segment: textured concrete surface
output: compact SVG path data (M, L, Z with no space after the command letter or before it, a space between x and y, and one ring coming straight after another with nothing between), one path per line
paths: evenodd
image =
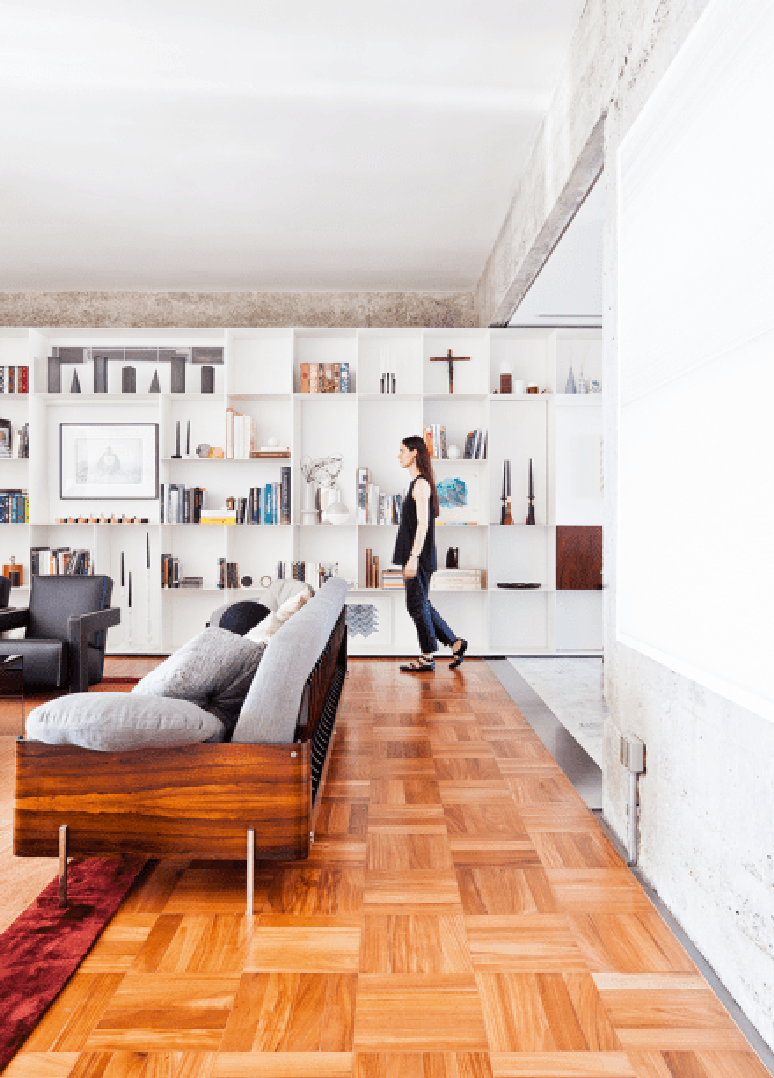
M17 292L0 294L0 326L131 327L284 327L295 326L350 327L468 327L476 325L472 292L110 292Z
M617 289L615 160L618 146L706 6L706 1L628 3L632 10L620 48L620 75L606 115L605 133L607 221L605 240L605 435L607 487L610 494L605 532L606 614L605 685L610 714L605 737L605 817L621 837L626 831L626 774L619 764L619 735L624 731L641 737L648 747L647 773L641 780L640 866L643 873L769 1046L774 1044L774 726L635 651L617 643L615 636L617 421L618 362L616 293Z
M544 120L526 168L513 195L510 208L475 291L478 325L505 325L562 234L597 175L602 162L601 139L606 115L647 84L652 90L653 56L658 46L678 47L684 27L693 24L707 0L586 0L551 107Z
M593 178L603 136L607 209L605 245L605 322L606 472L610 497L606 527L606 694L610 713L605 736L605 816L621 838L626 832L626 775L618 763L620 731L639 734L649 747L648 773L641 781L641 868L647 878L768 1043L774 1045L774 731L774 726L615 642L617 375L615 161L618 146L705 8L708 0L587 0L557 92L476 291L476 311L479 325L505 324L559 238Z

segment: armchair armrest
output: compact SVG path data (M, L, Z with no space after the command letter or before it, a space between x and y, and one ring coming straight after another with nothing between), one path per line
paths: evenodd
M0 610L0 632L12 629L26 627L29 623L29 608L5 608Z
M70 669L69 692L88 692L88 637L94 633L120 623L120 608L110 608L68 617L68 636L70 655Z

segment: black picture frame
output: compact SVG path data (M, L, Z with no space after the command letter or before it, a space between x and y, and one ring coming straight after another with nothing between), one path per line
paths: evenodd
M159 495L159 424L138 422L120 423L60 423L60 500L157 500Z

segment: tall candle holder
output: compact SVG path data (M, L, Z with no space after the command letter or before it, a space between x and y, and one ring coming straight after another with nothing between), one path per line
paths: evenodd
M504 460L503 465L503 483L501 499L502 504L501 509L501 525L512 525L513 521L511 511L511 481L510 460Z
M528 487L528 508L526 520L526 525L535 525L534 496L533 467L532 457L529 460Z

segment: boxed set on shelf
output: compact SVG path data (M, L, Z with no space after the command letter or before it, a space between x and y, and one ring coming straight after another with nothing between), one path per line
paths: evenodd
M468 568L446 569L440 568L431 576L430 590L443 591L479 591L485 587L485 572L480 568Z
M309 393L314 394L337 393L346 394L350 393L350 369L348 361L341 363L300 363L300 393L305 394Z

